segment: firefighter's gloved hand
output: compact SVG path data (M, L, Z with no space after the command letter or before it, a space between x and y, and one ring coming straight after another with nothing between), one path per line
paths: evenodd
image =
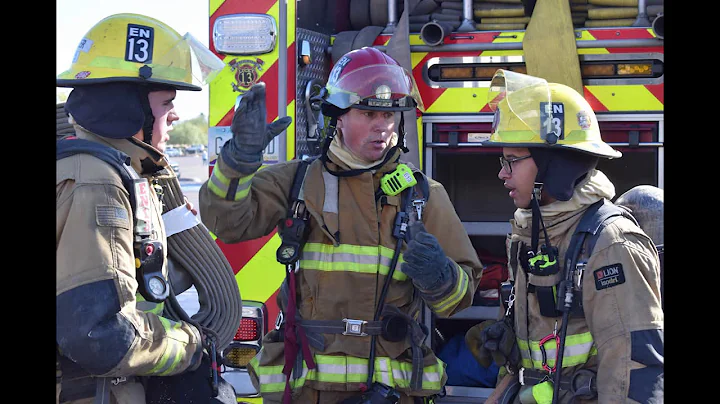
M404 261L401 265L401 271L411 278L414 284L422 290L432 290L441 286L444 281L451 279L454 268L454 263L448 258L447 258L436 237L427 232L422 222L418 221L408 227L406 238L408 244L407 248L403 254Z
M195 404L237 404L235 388L219 374L218 379L218 395L213 397L213 393L211 381L212 373L212 362L210 357L207 353L203 355L201 363L194 369L189 369L183 373L171 376L153 376L144 378L145 404L163 404L172 403Z
M242 98L234 114L231 126L233 136L231 140L225 143L221 151L222 160L232 168L244 174L251 174L257 170L262 163L262 157L263 151L272 140L289 126L292 121L292 117L284 117L266 125L266 107L265 84L261 82L254 85Z
M470 328L467 332L465 337L466 345L480 365L486 368L490 366L493 361L499 366L503 366L507 364L511 369L517 369L520 363L520 355L515 335L512 329L509 321L487 320Z

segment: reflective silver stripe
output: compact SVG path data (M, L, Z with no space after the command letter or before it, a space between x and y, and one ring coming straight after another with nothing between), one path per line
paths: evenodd
M382 383L386 385L391 385L390 374L391 370L390 365L388 359L383 358L378 361L376 365L374 378ZM396 372L392 372L393 376Z
M384 257L361 255L350 253L333 253L309 252L302 251L302 260L319 261L329 263L346 263L368 265L373 265L377 266ZM389 265L391 259L385 259L385 266ZM300 266L306 270L308 266Z
M249 175L249 176L241 178L240 179L233 199L236 201L242 199L246 197L249 191L251 184L251 180L254 176L254 174Z
M326 212L338 214L338 203L339 194L338 183L338 178L328 172L323 170L322 174L324 182L325 190L325 194L323 207L323 211Z
M299 378L291 374L291 379L293 388L301 387L309 380L327 383L336 383L341 384L365 382L367 375L367 359L339 356L315 355L315 361L318 366L315 370L309 371L303 363L303 371ZM394 361L387 357L376 358L374 379L388 385L409 388L412 371L412 363ZM259 377L262 392L279 392L284 390L285 378L282 373L282 365L259 366L258 356L262 356L262 352L252 360L250 364L255 370ZM443 362L438 359L437 364L424 367L423 372L423 389L434 390L439 390L444 366Z
M259 377L259 381L261 384L284 383L285 383L285 375L281 373L279 374L270 374L266 375L262 374L258 375ZM307 375L307 368L304 368L303 376Z
M594 342L589 332L567 336L565 342L563 358L563 367L575 366L586 362L588 357L596 353ZM530 341L530 348L527 341L518 339L518 343L523 361L525 366L537 368L542 367L542 353L540 349L538 341ZM557 350L554 340L551 340L544 345L546 356L546 364L551 367L555 365Z

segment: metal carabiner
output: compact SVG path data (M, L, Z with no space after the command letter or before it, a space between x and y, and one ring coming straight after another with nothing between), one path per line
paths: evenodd
M505 314L506 317L510 315L510 313L511 309L514 304L515 299L514 288L514 284L512 285L510 293L508 297L508 306L506 311Z
M560 342L559 336L556 331L557 329L557 322L553 333L546 336L539 341L539 346L542 356L542 365L543 369L553 374L556 371L559 352ZM556 345L556 356L554 365L552 368L547 365L547 355L544 344L553 339L555 339Z

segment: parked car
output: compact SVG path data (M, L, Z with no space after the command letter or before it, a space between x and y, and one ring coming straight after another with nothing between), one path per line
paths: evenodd
M180 164L168 158L167 160L168 160L170 166L175 173L177 178L180 179L181 177Z
M205 146L202 144L194 144L185 148L185 153L188 154L197 154L201 153L205 150Z
M167 146L165 150L165 154L170 157L179 157L184 155L184 153L183 149L170 146Z

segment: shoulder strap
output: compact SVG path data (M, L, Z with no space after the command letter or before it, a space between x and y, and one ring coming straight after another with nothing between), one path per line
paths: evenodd
M603 199L591 205L583 214L578 225L575 230L572 237L568 248L565 254L565 271L578 271L577 276L581 277L584 270L584 264L581 268L577 268L581 255L587 260L590 256L598 239L599 235L604 227L620 217L625 216L635 221L628 211L603 198ZM578 308L582 314L582 288L578 293L578 298L574 299L574 308ZM565 272L565 279L573 279L574 277Z
M294 264L299 256L300 250L305 241L305 232L308 215L302 195L302 189L304 185L305 176L309 166L315 158L310 158L301 160L297 168L288 198L288 209L285 220L281 221L278 227L278 233L281 239L281 243L276 252L276 258L281 264L288 265Z
M575 264L568 261L571 259L577 260L579 256L582 244L586 237L590 237L587 241L586 255L589 256L593 249L599 234L604 227L621 216L627 217L637 223L627 210L614 204L605 198L588 207L575 230L566 254L566 268L570 268Z
M140 177L130 166L130 157L121 151L99 143L72 137L66 137L56 141L56 161L81 153L89 154L104 161L113 167L119 174L124 185L130 196L131 207L135 207L134 186L134 180Z
M422 211L430 196L428 179L422 171L413 171L413 175L417 182L415 186L412 189L411 195L406 195L411 201L412 208L413 206L416 211L417 219L421 221L422 215ZM405 210L407 205L403 203L402 205ZM418 187L420 190L420 195L418 192Z
M309 166L316 157L301 160L299 164L294 177L293 184L291 188L288 200L289 200L289 208L292 209L295 202L299 200L303 200L302 193L302 189L304 185L304 181L306 172ZM292 216L293 213L290 209L288 212L288 217Z

